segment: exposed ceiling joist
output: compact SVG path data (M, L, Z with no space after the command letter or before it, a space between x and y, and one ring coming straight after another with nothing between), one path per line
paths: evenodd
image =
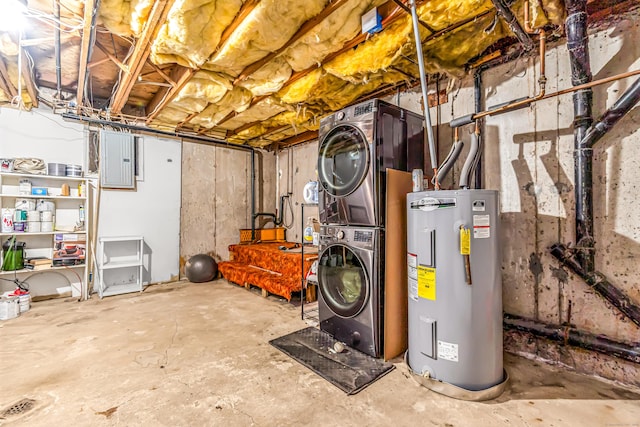
M112 99L111 106L112 112L119 113L126 103L130 93L148 58L151 50L151 45L156 36L159 29L166 20L169 11L175 0L157 0L152 9L142 33L136 43L133 51L127 63L127 67L130 72L125 74L119 83L117 90Z
M98 42L96 40L95 45L95 46L99 48L110 60L114 63L125 73L129 73L129 70L126 65L119 60L115 55L110 52L103 46Z
M0 59L0 88L6 93L9 98L13 98L17 95L17 91L11 82L5 65L1 57Z
M253 10L260 2L260 0L249 0L244 2L239 11L231 23L223 32L217 47L214 51L214 53L222 49L232 34L244 20Z
M37 108L39 104L37 93L37 88L35 84L31 69L27 61L23 59L21 62L21 75L24 80L27 91L31 100L32 105ZM26 57L24 48L20 48L22 52L22 57L25 58Z
M310 31L336 10L348 2L348 0L336 0L323 9L319 14L306 21L290 39L282 46L278 49L272 52L263 58L248 66L243 70L234 82L234 85L243 80L258 70L263 66L279 55Z
M280 141L279 145L281 148L291 146L316 139L318 138L318 131L306 131L299 134L285 139Z
M166 73L161 68L154 64L148 61L147 60L147 65L148 65L155 70L154 74L158 74L167 82L173 86L176 86L176 82L172 80L170 76ZM149 74L138 74L139 77L143 77Z
M193 69L176 65L170 77L176 84L170 89L158 91L146 108L148 113L146 123L149 124L161 111L167 104L169 104L188 82L200 69L200 67ZM249 0L243 4L240 10L230 25L226 28L222 34L218 45L210 57L213 57L217 51L221 49L235 30L259 3L259 0ZM185 120L181 125L186 124L189 120Z
M177 65L174 69L170 77L176 84L172 88L162 89L157 92L146 108L148 113L146 123L149 124L161 111L166 105L170 103L173 99L182 89L191 78L197 71L196 69L187 68Z
M94 15L96 12L96 0L86 0L84 6L84 21L79 60L79 66L76 99L76 105L81 108L84 101L84 91L88 68L89 54L91 47L92 26L94 21Z
M51 43L54 41L54 37L53 36L49 37L45 37L29 39L23 39L20 43L22 47L26 47L37 46L47 43ZM71 40L81 37L78 33L67 33L65 34L61 34L60 38L61 42L65 42Z

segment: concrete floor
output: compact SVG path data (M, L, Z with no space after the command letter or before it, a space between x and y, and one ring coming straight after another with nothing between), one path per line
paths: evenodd
M506 367L512 379L504 394L494 401L475 403L453 400L430 391L414 383L401 360L396 360L396 369L354 396L349 396L269 345L267 341L307 326L300 318L299 308L272 297L266 298L221 280L204 284L181 283L149 287L143 294L132 294L80 303L58 300L37 303L21 317L0 323L0 413L23 398L35 399L33 410L0 419L1 425L58 426L118 425L137 426L196 426L207 425L232 426L430 426L640 426L640 391L624 388L511 355L506 356Z

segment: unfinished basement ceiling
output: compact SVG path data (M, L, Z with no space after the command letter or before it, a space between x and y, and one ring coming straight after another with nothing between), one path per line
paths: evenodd
M0 103L15 103L19 88L26 108L43 100L90 117L119 121L259 147L283 147L316 137L320 118L358 100L416 85L419 79L411 17L407 11L408 1L354 0L29 0L28 26L23 33L21 56L16 32L0 32ZM430 0L417 2L426 68L430 75L462 76L473 66L519 47L508 25L498 16L492 0ZM544 27L562 35L565 3L561 0L530 0L530 24L533 28ZM375 34L361 34L361 16L375 6L382 19L382 31ZM603 14L626 1L590 2L590 11ZM523 0L507 3L522 26L524 22ZM60 77L56 77L56 22L60 22Z

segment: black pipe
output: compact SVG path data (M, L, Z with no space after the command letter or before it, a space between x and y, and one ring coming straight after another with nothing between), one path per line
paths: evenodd
M54 16L57 23L54 29L54 47L56 74L56 99L59 100L61 99L61 52L60 29L60 4L59 0L53 0L54 4Z
M491 0L498 13L502 17L516 37L522 45L525 51L529 51L533 49L534 45L531 39L522 27L507 4L505 0Z
M481 70L477 70L474 74L474 95L475 113L478 113L482 111L482 74ZM482 189L482 160L480 159L477 164L474 173L474 185L475 189ZM481 148L483 145L483 137L482 133L478 133L478 142ZM480 123L477 123L478 129L480 128ZM482 147L481 152L482 154Z
M608 281L604 275L596 271L586 271L580 263L573 257L573 253L560 243L553 245L550 249L550 253L563 264L579 276L597 293L618 309L622 313L634 323L640 327L640 306L636 305L626 294Z
M255 211L255 150L253 150L251 154L251 212L252 216L251 223L251 240L254 241L255 239L255 219L257 214Z
M165 131L148 127L92 118L69 113L62 113L61 117L65 120L111 127L137 131L141 133L144 133L188 140L194 142L205 143L211 145L221 146L227 148L253 152L256 150L253 147L231 143L222 140L194 135Z
M640 364L640 343L630 343L615 341L603 335L596 335L567 326L547 324L518 316L505 313L504 318L504 326L505 330L513 330L532 334L536 336L548 339L584 349L598 352L610 356L612 356L632 362Z
M581 145L592 147L625 115L640 101L640 77L627 89L611 108L606 111L596 123L589 128L583 140Z
M592 88L576 91L573 95L574 110L575 186L574 190L576 206L576 247L579 251L578 259L584 271L591 272L595 268L593 251L594 247L592 168L592 148L585 143L585 136L593 121L592 112ZM588 48L586 0L566 0L567 18L565 23L568 49L572 74L572 85L577 86L590 82L592 78Z

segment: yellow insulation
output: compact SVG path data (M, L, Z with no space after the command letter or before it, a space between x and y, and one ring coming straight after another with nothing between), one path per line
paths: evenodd
M300 71L319 64L327 55L340 49L343 45L361 32L361 16L371 8L382 4L386 0L349 0L328 16L319 24L315 26L312 30L286 50L282 55L295 71Z
M217 123L233 111L239 113L246 110L250 105L252 97L251 92L243 88L236 87L232 90L227 92L219 102L214 104L210 104L199 114L190 121L191 124L201 126L210 129L217 125Z
M177 0L170 11L166 22L161 28L152 46L150 58L155 64L176 63L189 67L199 67L210 57L220 40L223 31L230 24L242 5L242 0Z
M291 76L292 70L289 64L283 58L275 58L250 76L245 80L239 83L239 86L243 87L251 91L254 96L259 96L271 94L277 92Z
M18 52L18 43L13 40L11 36L8 32L2 32L0 35L0 54L10 57L11 56L16 56L17 58Z
M259 121L262 121L274 116L286 110L287 108L271 97L263 100L257 103L238 115L221 124L221 127L225 129L235 129L243 125Z
M169 106L188 112L201 112L210 103L215 103L221 100L226 93L233 87L229 78L221 74L207 71L198 71L173 100Z
M98 15L99 20L107 29L115 34L122 36L139 36L144 28L146 22L155 0L101 0Z
M247 66L283 46L295 33L303 23L319 13L329 1L327 0L307 0L303 2L297 0L262 0L241 23L221 49L206 66L207 69L223 71L236 76Z

